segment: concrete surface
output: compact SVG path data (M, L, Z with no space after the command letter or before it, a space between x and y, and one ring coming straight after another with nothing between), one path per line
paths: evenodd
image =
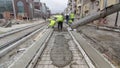
M79 34L79 33L72 31L72 33L75 37L77 41L78 41L81 46L85 51L89 57L93 62L97 68L114 68L114 66L109 62L107 61L109 60L107 60L95 49L91 46L92 45L87 42L86 41L82 36L82 35ZM101 65L102 65L102 66L101 67Z
M88 66L80 51L80 53L75 43L74 43L74 41L72 40L72 37L69 34L68 32L65 32L63 31L63 32L57 32L56 30L53 34L47 45L46 49L44 51L42 55L38 61L37 65L36 66L35 68L90 68ZM68 54L70 55L68 51L72 52L72 60L66 61L62 63L58 63L59 64L65 65L64 67L57 67L57 65L53 64L56 63L56 61L59 62L58 60L61 60L60 62L63 60L61 59L62 57L60 57L60 55L62 56L64 56L64 57L67 56L65 53L67 53L68 52ZM56 40L58 41L58 40L62 42L64 42L65 40L67 40L67 43L65 42L67 45L61 45L61 44L63 44L63 43L59 43L60 45L55 45L56 43L55 42L56 42ZM51 52L53 52L52 50L55 48L57 49L59 49L59 50L54 50L54 54L53 54L53 57L51 56L52 55ZM60 38L60 39L56 39L56 37L61 36L62 35L62 38L64 38L64 40ZM65 62L69 62L69 61L72 61L71 62L67 64ZM66 49L66 50L63 47L68 48L68 50ZM54 58L54 61L52 60L53 57L56 57ZM60 52L61 54L60 55L57 53ZM60 50L60 48L62 49L63 48L63 51L62 50ZM59 48L56 48L56 47L59 47ZM64 49L66 52L64 52ZM63 63L65 63L65 64L63 64ZM59 55L57 56L57 55ZM68 59L70 59L68 58ZM58 43L58 42L57 42ZM63 47L62 46L63 46ZM59 50L60 50L60 51ZM63 53L62 52L63 52ZM64 54L64 55L63 54ZM69 57L69 56L68 56ZM71 56L70 56L71 57ZM51 58L52 57L52 58ZM59 66L59 65L58 66Z
M119 65L120 67L120 33L108 31L98 30L94 27L90 26L82 26L84 27L80 27L79 26L78 31L81 31L79 32L83 34L83 35L89 43L91 43L94 48L95 48L100 52L105 55L105 57L113 63L116 67L116 68L120 68Z
M44 42L48 36L48 35L52 33L52 29L50 29L46 30L46 31L41 38L37 41L35 42L37 43L35 43L28 48L20 57L21 58L19 58L10 66L7 68L26 68L29 63L35 55Z
M32 23L28 23L20 24L12 25L12 27L6 27L8 28L0 27L0 32L7 32L17 29L21 28L35 24L45 22L42 20L40 21L36 21Z
M72 61L73 57L72 53L69 48L69 46L67 42L67 39L65 39L64 35L57 35L55 38L54 46L53 47L50 54L51 58L51 60L52 60L54 65L58 67L63 67L70 63ZM59 39L59 40L58 41L58 39Z

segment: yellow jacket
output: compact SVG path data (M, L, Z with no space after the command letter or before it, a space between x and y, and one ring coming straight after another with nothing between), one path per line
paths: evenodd
M56 21L51 19L50 22L49 27L51 27L55 26L56 22Z
M72 24L73 20L72 22L71 18L68 22L71 24Z
M63 16L61 15L57 15L57 20L55 21L59 22L59 21L63 22L64 20Z
M71 13L70 15L70 19L74 19L75 17L74 13Z

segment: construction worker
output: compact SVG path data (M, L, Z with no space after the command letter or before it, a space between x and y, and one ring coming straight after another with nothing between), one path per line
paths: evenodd
M56 18L57 16L57 20L56 20L58 24L58 30L62 30L63 26L63 23L64 19L62 15L57 15Z
M70 19L69 19L68 24L70 27L73 21Z
M50 22L49 27L55 28L54 27L56 23L55 19L56 21L55 17L54 19L49 19Z
M74 13L70 13L70 18L73 22L75 17Z

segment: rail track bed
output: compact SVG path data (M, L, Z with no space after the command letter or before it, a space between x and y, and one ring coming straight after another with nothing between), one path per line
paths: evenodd
M27 49L18 59L9 66L9 68L114 68L114 67L105 57L92 47L90 43L86 42L85 38L82 37L82 35L75 31L71 31L71 29L70 28L66 29L69 31L54 31L54 30L50 28L47 28L43 30L42 34L38 35L38 37L34 44L33 44L28 48Z
M1 50L15 42L26 36L40 28L46 24L39 25L41 24L34 26L18 31L15 31L15 32L11 34L11 33L7 35L0 38L0 50Z
M8 68L8 66L14 62L22 53L24 53L25 50L31 45L35 42L35 39L39 33L41 33L43 29L44 29L48 26L45 26L44 22L43 24L39 24L36 28L35 25L33 27L26 29L22 31L23 30L18 31L18 29L16 33L16 30L13 34L13 36L10 32L10 35L6 35L6 36L1 38L1 40L6 39L7 42L7 40L10 41L8 40L12 41L9 39L7 39L7 37L11 37L13 41L14 40L16 41L14 42L13 43L8 45L8 46L3 47L5 48L1 48L0 53L0 68ZM15 40L14 37L19 39L20 40ZM22 33L23 33L23 35L19 35ZM18 36L20 37L16 37L16 35ZM25 32L26 30L26 34ZM10 36L12 35L12 37ZM28 30L30 31L27 31ZM25 34L27 35L24 35Z
M61 68L59 67L66 68L82 68L80 67L85 68L89 68L84 58L81 53L72 39L72 38L69 34L68 32L59 32L61 33L57 32L54 32L49 41L47 44L47 46L44 51L37 63L35 67L36 68Z

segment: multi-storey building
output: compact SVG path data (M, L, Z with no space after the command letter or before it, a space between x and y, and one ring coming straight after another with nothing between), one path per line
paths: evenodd
M16 17L25 17L31 19L33 18L33 8L34 10L33 2L34 4L33 0L14 0L15 9Z
M17 17L17 18L22 17L33 18L33 0L0 0L0 18L3 18L3 13L7 11L8 13L9 11L11 15ZM13 9L13 7L14 7L14 8Z
M18 19L28 18L29 19L33 19L35 17L48 17L49 14L50 16L50 11L48 7L43 3L40 2L40 0L36 1L37 0L0 0L0 18L3 18L3 13L7 11L8 12L10 12L10 14Z
M89 7L89 3L88 5L89 0L68 0L68 7L66 9L66 13L74 12L76 14L76 18L79 19L82 17L83 17L83 14L84 16L86 12L88 12Z
M65 11L66 13L66 14L70 12L71 10L72 12L72 0L68 0L68 2L67 6L68 6Z
M0 18L3 18L3 12L7 11L11 12L12 15L13 13L12 1L10 0L0 0Z
M81 4L82 6L81 1L82 0L77 0L76 5L76 16L79 20L81 11Z
M41 10L42 4L42 3L38 1L39 2L34 2L34 17L37 18L41 18L42 16Z
M68 7L67 7L65 12L68 12L66 13L70 12L74 12L76 16L76 19L84 18L86 16L94 14L100 11L101 10L105 9L104 8L114 4L118 3L120 0L68 0ZM107 21L110 23L107 23L113 26L115 22L116 18L116 14L116 13L109 16L107 16ZM118 21L120 21L119 19L120 17L120 13L119 16Z
M47 7L45 3L38 2L34 2L34 17L38 18L36 17L41 18L46 18L50 17L51 12L48 7Z

